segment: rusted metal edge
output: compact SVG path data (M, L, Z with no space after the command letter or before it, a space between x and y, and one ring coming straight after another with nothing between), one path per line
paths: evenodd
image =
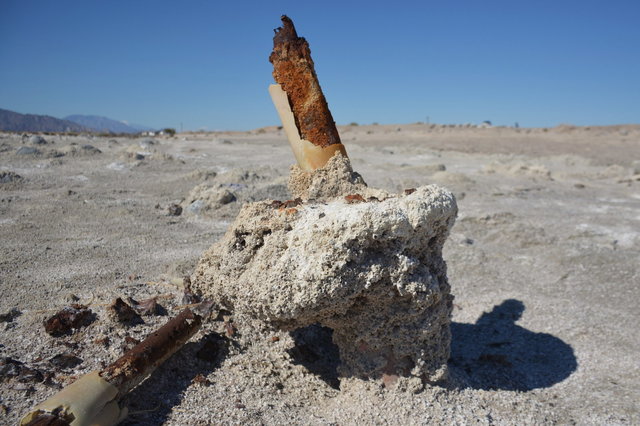
M127 409L119 406L119 400L148 376L161 364L183 346L200 328L204 318L213 306L207 301L199 306L202 315L189 308L185 309L113 363L100 371L94 371L85 375L59 392L30 410L20 421L21 426L115 425L127 416Z
M281 18L282 26L275 30L273 50L269 58L274 67L273 72L273 77L287 95L297 128L301 139L308 141L321 148L326 148L341 143L336 126L317 78L308 42L303 38L298 36L292 20L284 14Z
M299 166L303 171L310 172L322 167L339 151L344 157L348 157L346 151L342 143L330 145L326 147L321 147L301 138L292 113L287 95L278 84L269 85L269 92L278 113L294 155Z
M138 384L181 347L195 334L202 324L202 317L194 313L187 307L182 312L128 351L120 358L100 372L101 377L119 390L119 396L124 395Z

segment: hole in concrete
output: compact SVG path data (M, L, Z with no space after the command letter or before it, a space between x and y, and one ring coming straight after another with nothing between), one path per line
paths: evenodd
M290 349L289 353L293 359L294 363L305 366L310 372L318 376L330 386L335 389L339 389L339 381L337 369L341 362L338 348L332 341L333 329L317 324L313 324L296 330L290 333L294 340L295 344L294 348Z

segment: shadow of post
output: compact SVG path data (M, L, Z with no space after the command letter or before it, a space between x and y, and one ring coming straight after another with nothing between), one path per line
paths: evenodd
M467 386L476 389L492 390L497 389L519 391L524 391L548 387L565 379L575 371L578 364L572 348L561 340L549 334L532 332L515 324L525 309L523 302L513 299L509 299L494 307L492 312L482 314L475 324L451 323L452 336L451 353L449 361L450 369L462 376Z

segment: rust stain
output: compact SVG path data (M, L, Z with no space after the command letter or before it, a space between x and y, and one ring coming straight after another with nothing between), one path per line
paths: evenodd
M274 47L268 60L274 65L273 76L275 80L287 94L296 125L300 133L301 138L323 148L341 143L337 129L317 78L308 42L303 38L298 36L293 23L289 17L284 14L281 18L283 26L275 30Z
M351 194L344 197L347 203L351 204L356 203L362 202L366 202L366 200L359 194Z
M100 372L101 377L119 389L121 395L125 394L139 383L159 365L180 348L201 326L202 318L186 308L179 315L172 319L141 342L128 351L120 358Z

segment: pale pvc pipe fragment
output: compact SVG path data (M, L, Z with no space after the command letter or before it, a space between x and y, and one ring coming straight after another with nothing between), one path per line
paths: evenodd
M113 363L101 370L88 373L31 410L21 419L20 426L60 425L81 426L89 425L102 426L116 425L126 417L128 411L117 404L121 398L150 374L161 364L184 345L200 328L203 317L209 314L213 305L208 302L203 302L194 309L197 313L187 308L182 311Z
M279 84L273 84L269 86L269 92L275 107L277 111L299 167L305 171L310 172L324 166L338 151L347 158L347 154L343 144L332 144L325 148L320 147L308 141L301 138L299 131L295 123L295 119L286 93Z
M83 376L48 399L31 409L20 421L19 425L27 425L41 415L52 414L59 418L66 419L71 426L109 426L116 425L127 416L127 409L119 406L116 398L119 392L117 388L101 378L98 371L93 371Z

